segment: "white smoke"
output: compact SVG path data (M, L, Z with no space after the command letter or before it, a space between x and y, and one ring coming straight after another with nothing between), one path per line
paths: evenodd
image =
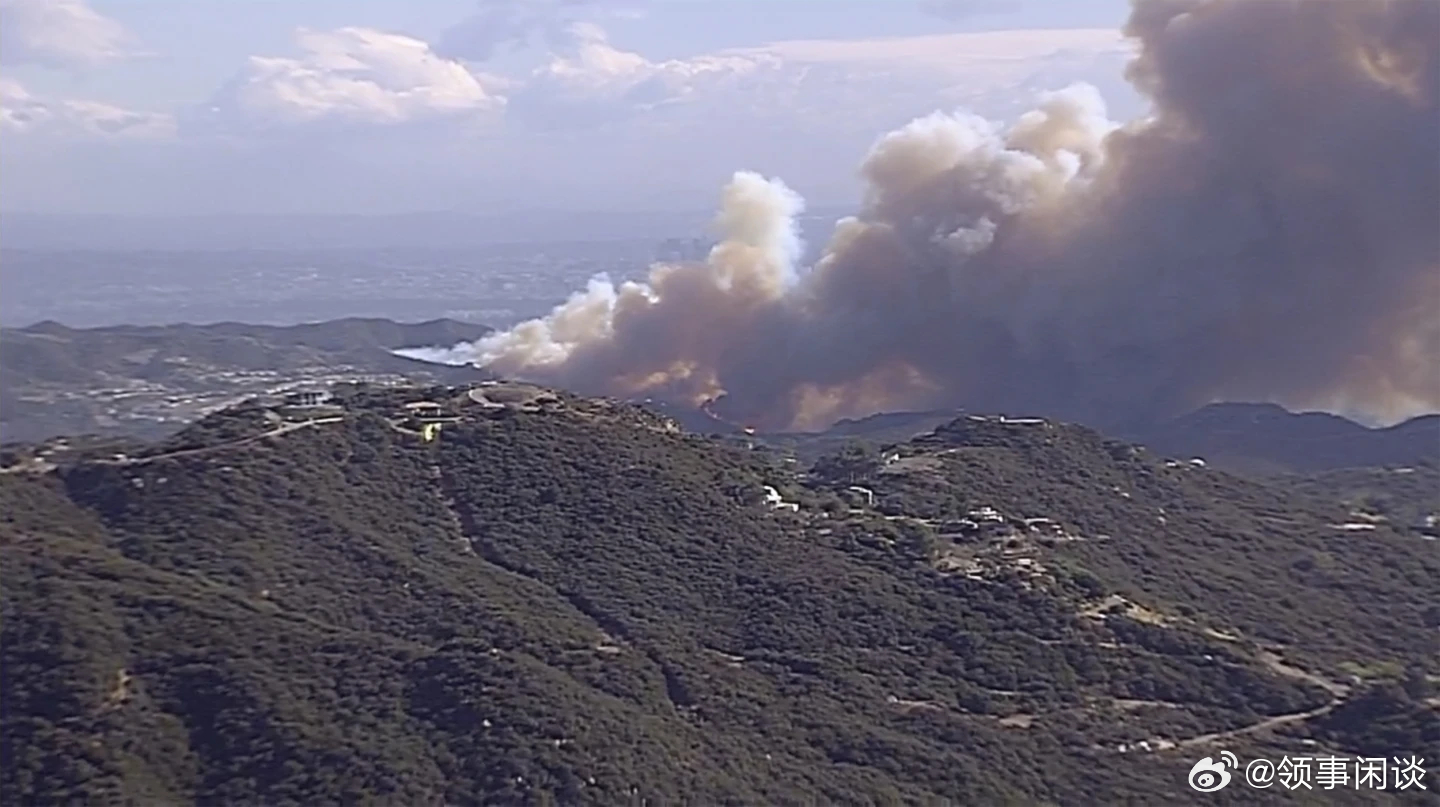
M1440 43L1440 4L1421 0L1363 3L1158 0L1139 5L1126 31L1142 46L1130 75L1156 104L1153 117L1121 127L1107 120L1098 91L1081 85L1050 94L1007 130L965 112L927 116L879 139L859 169L868 189L859 215L840 221L820 260L808 273L797 268L799 199L780 182L741 172L724 188L718 222L723 238L703 264L656 264L645 282L614 286L601 278L551 313L480 341L467 355L497 372L600 394L657 397L694 405L717 398L717 410L755 426L806 427L876 411L954 405L1038 412L1102 423L1160 414L1222 398L1332 405L1389 416L1440 405Z
M714 374L696 373L715 359L706 348L718 345L714 335L726 329L743 328L754 311L783 302L799 282L795 264L803 250L794 218L804 210L801 198L780 181L741 171L725 187L716 226L722 237L702 265L656 264L646 283L626 282L617 287L603 276L593 279L586 291L573 296L545 318L529 321L477 342L472 360L500 373L547 377L583 364L595 368L585 373L599 382L598 374L620 373L621 394L656 389L687 390L686 399L695 405L719 393ZM649 362L635 363L635 355L648 354Z
M389 352L397 356L431 363L455 366L469 365L474 363L477 343L463 342L450 347L436 346L424 346L395 349Z

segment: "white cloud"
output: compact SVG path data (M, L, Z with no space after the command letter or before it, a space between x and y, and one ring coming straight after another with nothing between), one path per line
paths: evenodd
M247 124L294 124L330 120L377 124L393 124L430 117L489 110L503 106L504 98L491 91L504 82L472 72L462 63L437 56L423 40L356 26L327 31L298 30L295 40L303 53L299 58L252 56L246 68L219 93L212 103L212 112L233 116Z
M28 198L52 207L119 204L171 211L218 204L230 209L261 209L282 197L293 211L351 209L382 210L548 206L656 208L705 203L714 186L739 167L782 175L820 203L851 200L860 189L849 167L879 133L930 112L968 107L990 117L1004 117L1026 108L1036 93L1083 80L1098 83L1110 101L1128 50L1116 31L1009 31L857 41L787 41L673 59L655 59L615 46L598 26L571 21L540 68L504 79L479 72L476 66L442 56L420 39L366 28L298 31L296 53L253 57L207 103L185 110L177 139L151 148L115 148L116 136L156 138L175 130L169 116L133 112L91 102L33 98L14 82L0 84L1 128L29 133L27 153L48 155L48 163L18 156L7 161L11 204L24 207ZM143 177L112 193L98 186L69 190L44 180L45 176ZM89 142L86 146L40 148L45 142Z
M121 24L98 13L82 0L0 0L0 64L38 64L55 67L98 64L135 55L133 39Z
M756 48L733 49L725 52L736 54L767 53L797 62L921 66L945 71L970 73L978 68L1023 67L1036 60L1069 54L1130 53L1131 47L1117 29L1015 29L859 40L794 40L778 42Z
M867 40L792 40L757 47L729 49L686 59L655 61L612 46L599 26L579 22L569 27L573 45L534 73L512 97L512 110L526 121L548 129L591 125L646 113L688 106L690 115L711 116L709 125L720 126L738 117L789 118L798 128L839 122L877 132L911 116L962 105L983 105L987 114L1006 114L1009 95L1026 104L1035 89L1054 89L1080 77L1089 79L1117 73L1130 50L1117 30L1015 30ZM697 126L706 123L698 117L686 119Z
M652 61L639 54L615 48L599 26L589 23L574 23L567 29L571 44L565 53L554 55L548 63L537 69L512 97L513 111L527 123L547 128L568 128L603 123L716 93L761 72L778 70L782 65L779 59L766 54L713 54L684 59Z
M991 117L1002 117L1027 108L1036 92L1054 90L1080 79L1100 86L1113 106L1123 110L1132 105L1135 96L1123 78L1123 66L1134 50L1118 29L1017 29L864 40L796 40L773 43L759 48L727 51L739 56L762 53L781 60L808 81L790 108L796 114L852 115L856 104L893 117L902 112L909 116L966 106Z
M163 114L129 110L96 101L69 99L45 99L32 95L18 81L0 77L0 129L10 133L49 138L93 137L98 138L163 139L171 136L176 132L173 117Z
M575 21L577 14L595 5L594 0L480 0L474 13L445 32L436 45L436 51L446 57L482 62L487 60L503 45L522 45L537 37L554 42L563 41L568 25Z

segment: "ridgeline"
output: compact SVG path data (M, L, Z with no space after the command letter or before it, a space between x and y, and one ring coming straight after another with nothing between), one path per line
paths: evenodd
M687 435L674 420L625 404L494 382L471 389L350 387L314 411L250 403L211 416L158 445L12 453L0 481L2 804L842 804L919 803L1131 805L1197 802L1185 775L1203 754L1436 754L1440 730L1430 686L1436 672L1440 563L1422 514L1440 474L1434 465L1356 478L1248 480L1148 453L1066 424L965 416L882 452L851 445L807 467L758 442ZM1351 803L1420 804L1420 794L1350 790ZM1338 500L1361 486L1393 515ZM1246 790L1247 803L1291 804L1293 793Z

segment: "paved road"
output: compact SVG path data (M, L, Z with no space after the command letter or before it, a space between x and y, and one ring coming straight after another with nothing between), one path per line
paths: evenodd
M215 445L192 449L179 450L162 454L120 460L114 459L93 460L91 464L100 464L126 466L144 464L161 460L206 454L257 442L307 428L343 421L345 416L336 416L305 421L285 423L258 435ZM52 463L42 461L33 465L0 469L0 473L45 473L57 467Z

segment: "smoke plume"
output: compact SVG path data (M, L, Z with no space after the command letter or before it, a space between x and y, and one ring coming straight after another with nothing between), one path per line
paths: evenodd
M703 265L656 265L645 284L596 282L548 315L478 342L475 359L498 372L593 393L713 404L724 416L762 428L807 428L878 411L953 406L1064 417L1101 425L1161 416L1216 400L1263 400L1396 416L1440 406L1440 4L1429 0L1141 0L1125 28L1140 46L1128 78L1154 102L1151 116L1120 127L1108 121L1098 92L1080 85L1052 94L1006 130L968 114L933 114L880 138L860 168L868 190L859 215L841 221L818 263L802 269L794 221L802 201L778 180L738 173L724 190L718 224L722 239Z

